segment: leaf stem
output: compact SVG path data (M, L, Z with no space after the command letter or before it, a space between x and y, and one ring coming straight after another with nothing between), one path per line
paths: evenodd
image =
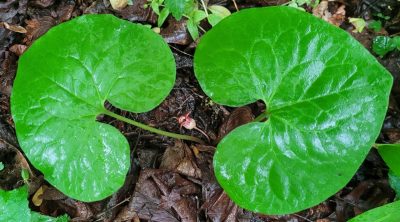
M206 15L207 18L209 16L206 5L204 1L205 0L201 0L201 3L203 8Z
M253 122L259 122L265 118L268 118L269 117L269 113L266 111L263 113L262 113L253 120Z
M174 138L179 139L187 140L195 142L202 144L206 144L202 140L196 137L185 135L173 133L154 128L149 126L145 124L140 123L122 116L107 110L104 110L103 113L104 114L115 118L119 120L135 126L143 129L157 134Z

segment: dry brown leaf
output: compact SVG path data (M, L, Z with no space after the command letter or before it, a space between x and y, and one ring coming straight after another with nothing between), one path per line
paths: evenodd
M111 5L113 9L118 10L120 10L124 8L128 5L128 0L110 0Z
M32 0L34 1L30 1L30 5L31 4L35 6L37 6L42 8L46 8L54 4L55 0Z
M24 34L28 32L27 31L24 27L17 25L8 24L7 22L4 22L2 23L4 27L5 28L11 31Z
M25 21L27 25L26 27L27 31L26 35L23 41L27 46L30 46L33 42L35 40L44 34L52 27L56 25L56 21L52 17L48 16L45 16L38 19L27 20Z
M254 120L254 117L250 108L246 106L235 109L232 113L231 113L227 119L221 126L218 133L218 137L216 141L217 143L230 132L235 128L250 122Z
M48 186L44 185L40 187L35 193L32 198L32 201L35 206L41 206L41 205L43 202L43 196L42 196L47 187Z
M200 195L200 190L194 183L184 178L178 174L167 170L153 169L148 169L141 172L139 179L135 188L135 192L125 212L125 215L134 215L134 211L138 215L140 219L158 222L170 221L173 222L183 221L190 222L196 222L196 218L197 212L195 198L193 197Z
M329 11L328 2L328 1L324 0L326 1L321 1L319 5L313 9L313 15L315 15L317 17L321 18L326 21L336 26L340 26L345 20L346 19L345 16L346 12L345 9L345 5L341 5L333 14Z
M201 170L198 167L193 154L191 150L186 144L178 140L177 140L173 146L168 147L164 153L160 167L162 169L166 169L170 170L175 171L184 175L196 178L201 178L202 174Z
M19 44L15 44L11 46L9 50L18 56L20 56L26 51L27 47L26 45Z

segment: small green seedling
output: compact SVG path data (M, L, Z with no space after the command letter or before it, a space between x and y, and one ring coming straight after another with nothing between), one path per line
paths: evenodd
M378 36L373 39L373 43L372 48L374 52L378 55L382 57L386 55L389 52L395 50L395 49L400 50L400 36L397 36L392 38L388 36Z
M30 185L29 184L29 177L30 179L29 175L29 171L26 169L22 169L21 172L21 176L23 180L24 184Z
M368 21L368 25L367 23L368 28L374 30L376 32L380 32L382 29L382 22L379 20L372 20Z
M224 7L219 5L212 5L207 7L203 0L200 1L204 10L200 10L197 1L191 0L149 0L145 7L150 6L155 13L159 16L157 22L158 27L161 27L170 13L173 15L176 20L181 20L184 16L187 20L186 24L188 31L193 39L197 39L199 36L199 29L205 32L205 30L201 28L200 23L203 20L207 18L208 22L213 26L215 25L224 18L230 15L230 11Z
M228 195L240 206L246 209L267 214L284 214L293 213L318 204L334 194L348 183L366 156L379 134L388 106L388 99L393 80L390 74L363 46L344 31L325 22L307 13L288 7L270 7L243 10L226 18L203 36L195 52L194 61L195 74L203 90L216 103L236 107L262 100L268 109L257 120L268 119L264 122L255 121L237 128L227 135L218 145L214 158L214 168L217 179Z
M0 189L0 221L8 221L31 222L40 222L44 221L49 222L68 222L69 220L68 216L63 216L56 218L51 217L40 214L39 213L30 211L28 204L28 189L26 185L11 191L5 191Z
M303 11L305 11L305 9L300 6L306 5L310 6L314 8L318 5L320 1L318 0L292 0L285 4L286 5L287 5L294 8L299 9Z
M11 98L11 107L17 135L21 147L33 165L43 173L47 181L68 196L83 201L95 201L100 200L114 193L123 184L130 165L130 149L126 138L113 126L95 121L98 115L107 115L161 135L201 142L198 138L161 131L115 114L104 107L106 101L121 109L139 113L149 111L161 103L169 93L174 84L176 70L173 56L168 46L161 37L148 28L122 20L110 15L85 15L53 28L33 44L22 56L20 60Z

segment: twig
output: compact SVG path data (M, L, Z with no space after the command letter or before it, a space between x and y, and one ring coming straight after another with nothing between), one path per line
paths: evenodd
M236 10L237 11L239 11L239 9L235 0L232 0L233 3Z

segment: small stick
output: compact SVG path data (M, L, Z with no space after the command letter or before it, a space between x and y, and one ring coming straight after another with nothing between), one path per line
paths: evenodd
M233 3L236 10L237 11L239 11L239 9L235 0L232 0Z

